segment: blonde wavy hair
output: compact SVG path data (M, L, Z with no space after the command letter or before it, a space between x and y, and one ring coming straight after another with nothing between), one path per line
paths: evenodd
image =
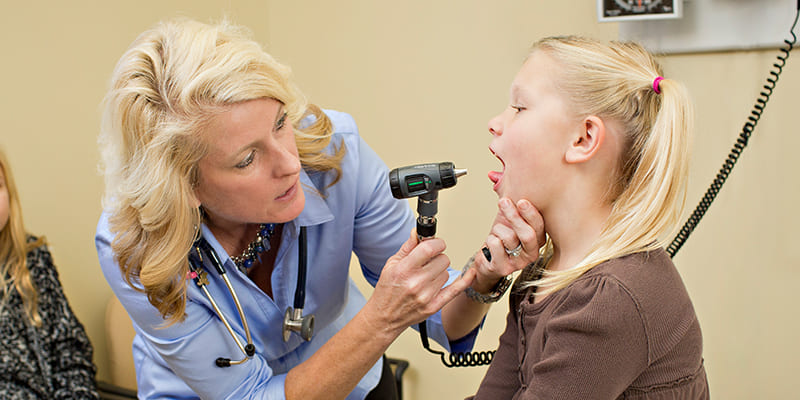
M0 303L0 308L5 307L13 287L21 296L28 320L33 326L40 327L42 323L41 317L38 311L38 291L31 277L27 262L27 254L34 249L45 244L45 239L41 237L34 241L28 241L28 236L24 227L22 211L18 193L10 166L4 152L0 149L0 167L5 177L5 186L8 193L9 207L9 218L7 223L0 233L0 289L2 296Z
M633 253L654 250L665 246L676 229L685 204L693 110L686 89L680 83L670 79L662 79L658 86L661 94L655 92L653 86L655 78L663 75L662 69L653 56L640 45L630 42L615 42L605 43L582 37L568 36L542 39L533 45L531 53L542 52L551 57L560 67L557 73L557 86L577 117L595 115L605 120L615 121L620 124L623 140L613 184L608 193L613 202L613 207L597 240L584 258L570 270L555 272L545 271L541 278L522 285L541 287L536 295L545 295L561 289L595 266L605 261ZM552 254L552 243L549 239L541 254L548 259Z
M121 58L114 71L105 101L101 133L99 138L106 189L103 204L110 214L109 225L114 238L110 246L128 284L143 292L170 324L183 319L186 301L185 275L188 270L187 256L201 223L201 213L194 205L193 185L197 179L197 163L208 151L198 135L214 116L234 104L252 99L272 98L281 102L295 128L295 136L301 162L305 168L321 171L335 170L337 179L341 176L340 162L345 153L342 146L330 154L322 150L330 144L333 129L330 120L318 107L309 104L291 79L290 69L278 62L251 39L249 32L226 21L211 25L183 18L162 22L139 36ZM312 125L299 129L300 121L310 114L314 116Z

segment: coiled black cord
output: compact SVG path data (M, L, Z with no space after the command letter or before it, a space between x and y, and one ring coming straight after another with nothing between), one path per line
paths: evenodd
M672 257L678 252L704 215L719 192L748 142L771 96L791 50L798 40L794 32L800 14L800 0L798 0L797 13L790 31L793 40L783 40L786 46L779 49L781 53L777 57L778 62L773 64L773 68L762 91L744 125L726 160L700 202L667 249L667 253Z
M459 352L451 353L446 358L444 352L431 349L428 339L426 325L424 324L419 324L420 334L424 348L430 352L439 355L443 364L449 368L458 367L468 367L488 365L490 364L496 351L480 351L463 353Z

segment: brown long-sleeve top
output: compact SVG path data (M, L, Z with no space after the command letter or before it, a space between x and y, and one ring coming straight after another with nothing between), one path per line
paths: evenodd
M563 289L548 296L538 303L533 303L532 288L512 292L506 330L500 338L499 347L474 399L479 400L515 399L709 399L708 386L702 358L702 338L699 323L685 287L676 269L665 251L658 250L614 259L598 265Z

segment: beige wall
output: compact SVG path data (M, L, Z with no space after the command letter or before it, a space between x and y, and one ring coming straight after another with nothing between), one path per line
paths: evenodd
M108 378L102 332L103 306L110 293L97 264L92 240L103 182L94 170L98 159L95 143L101 101L112 66L136 34L159 19L180 14L206 20L227 14L250 28L277 58L293 66L299 84L314 103L352 113L364 137L391 167L420 162L448 160L471 171L456 187L440 194L440 236L448 240L450 258L457 267L480 246L495 211L495 198L485 173L500 166L487 151L486 121L506 105L509 84L532 40L545 35L579 33L610 39L616 38L616 25L596 23L594 3L518 1L411 2L351 1L192 1L176 2L144 1L129 3L81 0L47 8L20 2L4 7L0 22L3 46L0 144L10 156L22 195L29 230L48 235L68 298L94 341L100 380ZM798 240L799 218L793 207L800 193L792 162L800 140L793 118L797 103L790 96L800 88L799 61L792 58L750 145L716 203L676 259L695 304L705 336L705 357L713 397L726 399L785 398L793 396L793 361L800 356L796 341L797 270L798 252L790 251ZM669 56L663 59L669 77L685 81L697 102L697 130L688 205L693 208L726 156L774 59L774 51ZM405 379L406 399L458 399L474 392L485 370L481 368L450 370L421 348L417 332L406 332L387 354L412 362ZM503 329L506 301L494 306L475 349L493 349Z

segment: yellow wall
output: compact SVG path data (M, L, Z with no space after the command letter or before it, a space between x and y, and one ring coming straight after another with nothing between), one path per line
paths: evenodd
M163 17L186 15L207 21L226 14L252 30L276 57L292 66L300 86L315 104L352 113L363 136L391 167L420 162L447 160L469 169L469 174L440 196L439 235L448 241L450 259L457 268L481 245L495 211L496 197L485 174L500 165L488 152L487 120L506 105L509 84L531 42L544 35L579 33L607 39L616 38L616 24L597 24L594 2L485 1L435 2L414 0L405 2L353 1L145 1L131 3L79 0L46 8L22 2L4 8L0 21L4 47L0 69L4 91L0 99L0 141L14 166L30 231L48 235L66 293L94 343L100 379L108 379L102 330L103 307L110 293L97 264L92 240L103 182L96 172L99 105L114 63L137 34ZM715 399L790 398L794 392L792 371L800 349L795 343L797 290L797 252L791 251L798 239L799 218L794 209L800 190L792 162L800 140L793 118L797 103L790 96L800 88L800 61L792 58L746 152L710 212L675 259L692 297L704 332L706 366ZM736 136L774 60L775 50L667 56L663 60L668 77L685 81L697 102L697 129L688 203L693 208L720 166ZM458 399L475 392L485 368L450 370L421 348L417 332L406 332L387 354L411 361L405 380L406 399ZM493 349L504 326L505 300L492 309L475 349Z

